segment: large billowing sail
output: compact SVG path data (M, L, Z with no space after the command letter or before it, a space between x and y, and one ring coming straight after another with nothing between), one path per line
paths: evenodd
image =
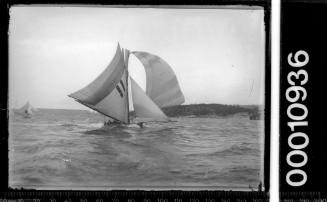
M185 101L183 93L182 93L178 82L175 74L170 66L163 60L159 57L155 55L145 52L132 52L142 63L144 65L146 73L146 94L160 107L164 107L182 104Z
M135 113L137 117L146 118L156 119L156 120L160 119L164 119L168 118L166 116L156 104L148 97L140 86L130 77L131 83L131 87L133 103Z
M128 123L128 105L127 72L124 63L124 58L121 50L118 44L115 56L109 65L100 76L99 76L92 82L88 85L82 89L70 95L69 96L75 99L79 102L107 116L125 123Z
M103 99L114 90L116 86L122 77L123 74L125 70L124 64L124 60L119 44L117 47L116 53L110 64L108 66L95 80L85 87L78 91L69 95L69 96L74 98L84 103L88 104L95 105Z

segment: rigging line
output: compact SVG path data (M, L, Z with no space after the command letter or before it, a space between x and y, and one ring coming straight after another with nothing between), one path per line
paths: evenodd
M128 88L128 76L129 78L128 70L126 70L126 84L127 92L126 90L127 104L127 115L128 125L130 123L129 108L129 95L128 91L129 93Z
M254 80L252 80L252 83L250 91L249 96L251 96L253 90L254 84Z

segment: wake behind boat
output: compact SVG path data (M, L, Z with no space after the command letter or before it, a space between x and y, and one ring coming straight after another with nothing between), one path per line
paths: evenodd
M120 125L136 125L142 128L146 122L131 123L129 104L131 101L134 107L135 117L144 118L148 120L147 122L156 121L168 121L168 118L160 108L182 104L185 100L176 76L171 67L163 60L158 56L145 52L140 52L136 51L132 52L126 49L121 49L118 43L115 55L108 67L92 82L85 87L78 91L69 95L78 102L94 110L107 117L110 121L104 124L104 128L108 128ZM129 75L128 68L129 54L134 54L141 62L145 68L146 76L146 91L143 90L133 78ZM132 93L132 100L129 100L129 93ZM127 87L131 84L131 88Z

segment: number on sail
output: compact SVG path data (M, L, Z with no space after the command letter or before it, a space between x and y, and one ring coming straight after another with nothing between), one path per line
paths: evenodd
M124 81L120 80L121 87L123 88L123 91L125 91L125 87L123 82Z
M123 97L123 94L119 86L117 84L116 88L121 97Z

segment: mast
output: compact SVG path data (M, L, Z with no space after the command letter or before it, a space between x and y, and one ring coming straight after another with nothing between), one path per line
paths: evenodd
M129 54L129 50L127 49L123 49L124 51L124 62L126 70L126 83L127 95L126 93L127 99L127 120L128 124L130 123L129 108L129 93L127 92L129 92L128 88L129 90L128 80L129 76L128 67Z

